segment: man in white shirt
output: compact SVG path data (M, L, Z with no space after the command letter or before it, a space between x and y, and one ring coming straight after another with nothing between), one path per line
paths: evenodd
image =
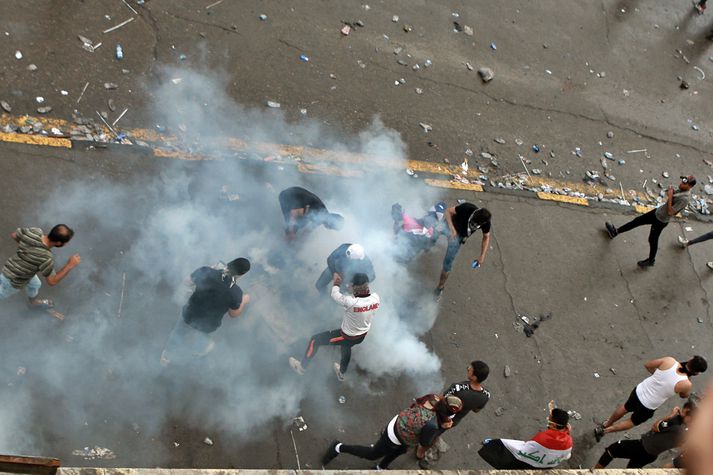
M306 368L320 346L325 345L338 345L341 349L341 361L334 364L334 369L338 379L342 382L351 357L351 348L364 340L371 324L371 320L380 304L380 299L378 295L370 292L368 276L362 272L354 275L351 284L353 296L345 295L340 292L341 277L335 273L331 294L332 299L345 308L345 314L340 328L316 334L310 338L305 355L301 361L293 357L289 357L289 362L294 371L301 375L304 374Z

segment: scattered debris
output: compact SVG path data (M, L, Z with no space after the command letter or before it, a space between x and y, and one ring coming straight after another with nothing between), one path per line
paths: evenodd
M504 370L504 376L505 378L509 378L511 375L511 368L508 366L510 365L505 365Z
M503 415L505 411L506 410L502 407L497 407L495 411L495 415L498 416L498 417Z
M340 32L343 34L341 35L347 36L349 35L351 31L351 27L348 25L343 25L343 26L340 30Z
M38 104L40 104L44 103L44 97L40 96L37 96L35 99Z
M94 446L93 448L87 447L83 449L74 450L71 454L83 457L85 460L106 459L112 459L117 458L113 451L107 448L103 448L98 446Z
M704 71L700 68L696 66L694 66L693 69L700 73L700 78L699 78L701 81L706 79L704 78L706 77Z
M303 54L302 53L299 57L300 60L304 62L309 62L310 60L310 59L307 55Z
M308 427L303 417L302 416L298 416L293 419L293 426L296 430L301 431L307 430Z
M108 90L113 90L118 89L118 85L116 83L106 82L104 84L104 88Z
M420 96L423 92L423 90L422 89L417 87L416 89L415 87L415 91L417 95L418 93Z
M136 18L132 17L127 20L116 25L115 26L103 31L104 34L106 34L116 30L126 25L127 24L132 22Z
M266 103L268 107L273 108L281 108L281 103L269 100Z
M203 443L209 446L213 446L214 444L213 440L211 438L207 437L204 438Z
M17 374L18 376L22 376L26 374L27 370L25 367L20 366L20 367L17 368Z
M397 15L393 15L392 18L392 22L397 23L399 20L399 16Z
M599 379L601 377L599 373L598 372L594 372L593 375L595 379Z
M268 18L267 15L263 14L260 14L258 18L262 21L267 21Z
M473 28L467 25L463 25L463 33L468 36L472 36L474 35L474 31Z
M504 144L507 142L504 139L500 138L495 138L494 141L499 144Z
M488 83L489 82L494 78L494 74L493 70L487 67L482 67L478 69L478 73L484 83Z
M415 171L413 169L409 168L407 168L406 171L407 175L411 176L415 176Z
M345 404L346 402L346 397L342 395L340 395L338 399L339 404Z
M46 114L52 111L53 108L50 106L43 106L37 108L37 112L40 114Z
M582 415L576 411L572 410L568 410L567 412L569 416L575 419L576 420L580 420L582 419Z
M211 5L206 6L205 9L208 10L222 3L225 0L219 0L215 2L210 4Z
M23 57L23 53L22 55L21 51L17 50L15 53L15 57L17 60L21 60Z
M81 100L82 98L89 85L89 82L87 82L84 86L79 97L78 96L77 105Z
M614 132L612 131L608 131L606 135L607 135L607 137L611 139L612 138L614 138Z
M37 70L39 68L34 64L29 64L26 69L33 72Z
M615 369L616 368L611 367L613 368L609 368L609 371L614 375L618 374L617 373Z
M697 317L697 319L698 323L702 323L704 322L702 318L701 317Z
M407 33L413 31L413 26L408 24L405 24L403 27L403 31Z
M432 126L430 124L422 123L424 122L419 122L420 127L427 133L431 131L432 130Z
M10 113L12 112L12 108L9 103L3 100L1 100L0 103L0 107L6 112Z

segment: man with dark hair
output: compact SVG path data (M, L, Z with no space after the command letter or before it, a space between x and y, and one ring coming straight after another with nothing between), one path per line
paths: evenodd
M614 458L630 459L626 468L641 468L655 461L660 454L680 445L682 441L682 437L691 421L697 403L690 399L684 405L682 409L676 406L667 417L655 422L650 431L642 435L640 439L632 440L621 440L607 447L594 468L599 469L606 468Z
M370 460L382 459L374 469L378 470L386 470L391 462L408 451L409 447L414 447L418 445L424 427L430 421L435 419L438 426L444 429L450 428L453 424L452 418L462 410L462 401L454 396L442 397L431 394L416 399L409 408L403 410L393 417L384 429L376 443L369 446L346 445L338 441L332 443L322 459L322 466L325 467L342 452Z
M610 238L613 239L618 235L642 225L651 225L648 241L650 249L648 258L637 262L637 265L642 268L654 266L658 247L658 243L660 235L663 230L668 224L671 218L686 208L690 202L691 196L690 190L695 186L696 180L694 176L690 175L688 176L681 176L681 183L679 184L678 191L674 190L673 186L669 186L667 190L667 198L665 203L655 209L637 217L618 228L609 222L605 223L606 230Z
M320 198L311 192L301 187L291 187L282 191L279 195L279 202L286 223L285 234L286 239L290 241L294 239L300 230L306 233L313 227L324 225L327 229L339 230L343 225L344 220L341 215L334 213L329 213L325 205Z
M480 229L482 233L481 250L479 257L472 263L475 268L484 264L489 249L491 225L491 214L486 208L480 208L470 202L465 202L454 207L446 208L445 217L450 233L447 250L444 260L439 282L435 291L436 300L439 300L452 267L455 258L460 248L473 233Z
M60 320L64 318L62 314L54 310L54 302L50 299L41 299L37 297L42 283L37 276L38 272L45 277L48 285L53 286L60 282L81 260L79 254L72 255L61 269L55 273L54 266L54 259L51 249L55 247L62 247L69 242L74 234L74 230L63 224L58 224L52 228L49 234L45 235L41 228L19 228L9 236L19 244L15 255L9 258L4 265L0 274L0 299L5 299L24 288L29 301L27 305L31 308L44 310Z
M462 402L462 409L453 419L452 429L456 427L467 414L480 412L484 408L490 399L490 392L482 386L482 382L485 381L489 374L489 366L483 361L475 360L470 363L467 368L467 380L451 384L443 393L444 396L457 396ZM429 447L431 447L445 430L440 428L433 421L424 428L423 444L419 444L416 451L416 459L423 460ZM427 463L421 463L421 468L426 468Z
M477 453L490 465L496 469L526 469L530 470L534 469L554 468L564 461L570 459L573 442L570 432L569 417L567 411L554 407L554 401L550 401L549 406L550 411L546 430L538 433L530 441L524 441L508 439L484 439L482 448Z
M351 284L353 297L345 295L340 292L341 280L338 274L335 274L331 295L332 299L346 309L340 329L327 331L313 335L310 339L304 356L301 361L293 357L289 357L289 363L295 372L302 375L311 360L317 352L320 346L327 345L341 346L341 359L339 363L334 362L334 369L338 379L343 382L351 357L351 348L364 340L370 328L372 319L380 305L380 297L375 293L370 292L367 274L359 273L354 275Z
M315 286L321 295L325 295L329 283L333 280L334 274L338 274L343 285L346 286L351 283L356 273L362 273L366 275L369 282L373 282L375 278L374 268L362 245L354 243L344 243L335 249L327 258L327 266L316 282Z
M191 286L193 290L169 338L160 360L162 366L166 366L171 362L172 354L175 350L182 350L182 356L202 357L214 349L215 343L209 335L214 332L221 326L223 318L226 313L232 318L239 317L250 300L249 295L244 293L237 284L238 279L250 270L250 261L244 258L238 258L225 265L210 267L204 266L194 271L187 280L186 285Z
M693 386L690 377L695 376L707 370L707 361L702 357L697 355L685 362L679 362L674 358L669 356L648 361L645 366L651 375L636 386L625 403L617 407L608 420L595 428L594 432L597 442L606 434L613 432L628 430L652 418L655 411L671 397L677 394L682 398L688 398L692 392ZM628 412L632 413L631 419L616 423Z

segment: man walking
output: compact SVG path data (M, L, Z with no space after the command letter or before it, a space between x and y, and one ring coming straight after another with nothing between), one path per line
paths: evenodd
M549 405L550 411L547 424L547 429L538 433L530 441L524 441L509 439L485 439L481 448L478 453L489 465L496 469L540 469L553 468L571 457L573 442L570 432L571 428L568 422L569 418L567 411L554 407L554 401L550 401Z
M674 357L664 357L649 361L644 365L651 375L636 386L625 403L616 408L608 420L601 425L597 426L594 431L597 442L606 434L630 429L635 426L639 425L653 417L655 411L671 397L677 394L682 398L688 398L693 387L690 377L695 376L707 370L707 361L702 357L697 355L685 362L678 362ZM616 422L629 412L633 413L630 419L620 422Z
M354 275L351 285L353 296L343 295L340 290L341 279L337 273L335 276L331 296L334 301L345 308L345 312L342 323L339 329L324 332L313 335L310 339L302 362L293 357L289 358L290 366L300 375L304 374L305 369L318 350L320 346L327 345L341 346L341 358L339 363L334 362L334 369L338 379L343 382L351 357L351 348L364 340L371 326L371 320L378 309L380 304L380 297L375 293L370 293L368 276L360 273Z
M327 258L327 267L322 273L315 284L315 286L321 295L325 295L329 282L332 281L334 274L339 274L340 280L345 286L352 282L355 274L360 273L365 274L370 282L375 281L375 275L372 263L366 254L364 248L359 244L344 243L334 250Z
M392 418L382 432L377 442L369 446L347 445L335 440L322 458L322 466L326 467L334 458L343 453L370 460L383 459L376 465L375 470L386 470L391 463L401 455L407 452L409 447L415 447L419 442L423 427L430 421L435 418L439 427L447 429L453 425L452 418L462 410L462 402L455 396L442 397L431 394L416 399L409 408L405 409Z
M338 230L343 226L344 219L341 215L334 213L329 213L325 205L320 198L313 193L301 187L291 187L284 190L280 193L278 198L285 221L285 236L288 241L292 241L301 230L305 234L313 227L324 225L327 229Z
M204 356L214 349L215 343L209 335L214 332L221 326L223 318L226 313L232 318L240 316L250 299L248 294L244 294L237 284L238 279L250 270L250 262L244 258L238 258L228 263L224 268L218 269L204 266L191 273L188 284L195 287L185 306L179 319L171 333L160 360L162 366L170 364L174 352L184 356L190 355L196 357Z
M454 207L446 208L445 217L450 233L447 250L444 260L439 282L435 291L436 300L439 300L459 249L473 233L480 229L482 233L481 251L479 256L473 263L474 267L483 266L489 249L491 225L491 214L486 208L480 208L470 202L465 202Z
M50 299L39 299L38 295L41 283L36 273L43 274L49 286L54 286L66 277L70 271L80 263L81 259L79 254L72 255L67 262L57 273L54 269L54 259L51 249L62 247L68 243L74 235L74 231L66 225L58 224L52 228L49 234L45 235L41 228L19 228L9 236L18 243L16 254L7 260L0 274L0 300L10 297L24 288L29 301L27 305L31 308L44 310L59 319L64 318L61 314L53 310L54 302Z
M681 444L683 435L691 421L697 403L690 399L684 405L682 409L676 406L666 418L654 422L651 430L643 435L640 439L632 440L621 440L607 447L594 468L599 469L606 468L614 458L630 459L626 468L641 468L655 461L660 454Z
M671 218L687 207L690 201L690 191L696 183L696 178L691 175L681 177L681 181L677 192L672 186L668 186L666 202L657 208L635 218L617 229L612 223L605 222L606 229L610 239L614 239L617 235L628 231L642 225L649 225L651 226L648 238L650 249L648 258L637 262L639 267L654 267L656 254L657 254L659 237L662 231L668 224Z
M462 402L462 410L452 418L453 423L451 429L456 427L462 420L467 415L472 412L476 413L483 409L490 399L490 392L482 386L482 382L489 376L489 366L484 362L477 360L471 362L467 368L467 380L452 384L444 391L443 396L457 396ZM416 459L423 460L429 447L433 445L440 436L446 431L438 427L434 420L424 428L424 444L419 444L416 450Z

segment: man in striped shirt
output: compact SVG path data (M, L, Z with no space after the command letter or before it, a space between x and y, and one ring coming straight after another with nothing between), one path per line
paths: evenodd
M10 297L24 288L29 300L28 305L32 308L47 310L53 308L54 304L51 299L41 299L37 297L41 286L41 282L37 275L39 273L43 275L50 286L56 285L75 267L80 263L80 255L76 254L70 257L67 263L56 273L54 269L54 258L50 248L57 247L62 247L74 236L74 230L63 224L57 224L46 236L40 228L19 228L9 236L18 243L16 254L8 259L0 272L0 300Z

